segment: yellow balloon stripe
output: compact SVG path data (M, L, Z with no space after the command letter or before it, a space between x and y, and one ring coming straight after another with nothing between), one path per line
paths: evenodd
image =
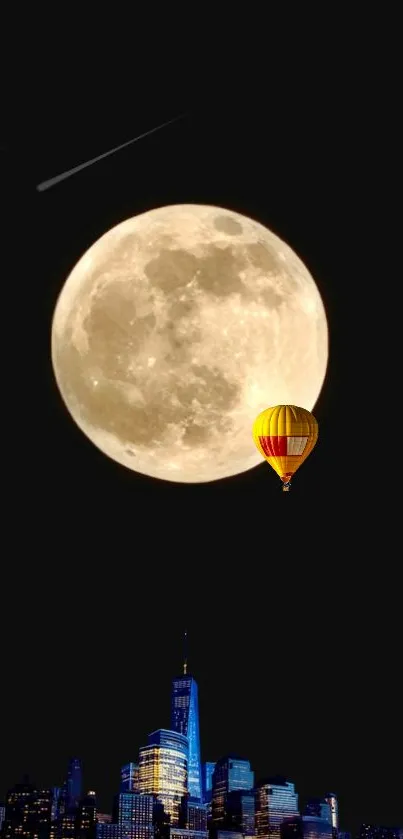
M305 436L312 433L313 425L317 427L317 423L312 414L303 409L287 405L266 409L255 419L254 430L259 436Z
M268 463L276 472L281 477L288 475L294 475L297 470L308 456L312 450L313 446L311 446L308 452L301 456L296 455L292 456L281 456L281 455L270 457L265 456L265 458Z

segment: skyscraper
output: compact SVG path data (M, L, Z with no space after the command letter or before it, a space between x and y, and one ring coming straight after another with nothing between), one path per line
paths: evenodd
M3 839L40 839L49 839L51 824L51 811L52 793L50 789L35 789L27 780L23 784L18 784L7 793L3 829Z
M254 773L250 767L250 762L232 755L228 755L220 759L216 764L212 778L212 820L215 825L223 828L228 825L227 799L230 792L237 790L241 790L248 791L252 789L254 784Z
M284 819L299 815L298 806L298 796L295 790L294 784L281 777L275 777L259 783L256 788L255 793L255 814L256 836L260 839L280 839L280 828L281 824Z
M187 633L185 633L185 651L183 671L183 675L173 679L172 689L171 712L171 729L187 736L189 745L188 760L188 791L190 796L196 800L202 800L202 783L198 699L198 688L195 679L188 673L187 654Z
M226 800L226 826L229 831L238 831L244 836L255 836L255 800L253 791L239 790L233 790L228 793Z
M205 832L207 831L207 805L198 801L194 801L193 799L188 799L186 805L186 813L185 826L188 831Z
M54 795L56 790L57 799L57 803L54 803L53 807L53 811L56 815L56 819L58 820L67 812L68 808L68 800L67 783L67 779L63 782L62 787L54 788Z
M49 839L50 835L51 827L52 799L52 790L48 788L43 789L36 789L34 792L30 809L34 835L35 839Z
M69 762L66 784L67 804L67 808L70 810L76 809L82 796L82 775L81 760L78 758L71 758Z
M119 824L122 829L122 834L129 839L153 839L154 835L153 819L154 813L154 800L152 795L145 794L141 795L131 792L122 792L115 798L114 813L114 822Z
M98 822L96 826L96 839L127 839L125 832L121 825L117 823L103 822Z
M122 767L121 772L120 792L125 793L131 792L136 793L138 792L138 787L139 767L137 763L129 762Z
M202 786L203 800L207 803L211 803L212 793L212 776L217 762L204 762L202 769Z
M61 797L62 790L61 787L52 787L52 801L51 818L52 822L56 822L59 817L60 813L59 808Z
M148 745L140 748L139 759L139 794L155 795L163 808L165 818L172 825L179 825L183 817L183 811L184 801L187 795L187 786L188 742L187 737L178 732L164 729L160 729L149 734Z
M330 824L332 824L332 817L330 804L325 799L315 798L309 798L304 809L304 815L310 815L315 816L322 819L326 821Z
M79 800L76 818L76 826L75 839L95 839L96 831L96 799L95 792L89 791L86 796Z
M281 824L280 829L281 839L332 839L332 827L330 822L313 815L305 815L303 816L286 819Z
M3 839L13 839L18 836L19 837L28 839L30 835L30 828L29 819L30 807L34 790L33 786L29 784L28 779L24 782L16 785L7 792L5 806L5 815L3 825Z
M208 839L208 835L207 831L200 831L192 830L184 828L171 827L169 831L169 839Z
M74 810L69 812L67 811L63 813L60 817L57 827L56 835L57 839L75 839L76 827L76 813Z
M331 822L333 831L333 835L334 839L338 839L339 820L338 815L338 803L337 796L333 793L328 793L325 797L325 802L329 805L330 809Z
M5 804L1 803L0 803L0 834L1 832L1 831L3 823L5 816Z
M213 831L214 839L244 839L243 834L239 831L233 831L219 828L219 829L214 828Z

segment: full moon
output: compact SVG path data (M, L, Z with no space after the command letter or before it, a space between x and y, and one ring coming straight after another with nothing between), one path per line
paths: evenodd
M328 353L327 320L318 288L304 264L287 244L258 222L226 209L201 205L176 205L158 208L128 219L107 232L82 256L66 280L56 304L52 326L52 364L62 399L79 428L104 454L133 471L167 481L194 483L214 481L244 472L262 462L252 438L252 424L257 414L272 404L295 404L312 411L325 378Z

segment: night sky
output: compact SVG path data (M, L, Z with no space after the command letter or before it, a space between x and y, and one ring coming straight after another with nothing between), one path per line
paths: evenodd
M382 500L387 482L369 462L378 430L365 418L362 456L350 451L362 431L356 419L364 388L362 379L374 375L363 366L363 343L372 339L372 323L383 305L381 296L368 317L361 304L367 278L356 271L358 199L355 188L359 148L354 81L335 71L324 78L315 68L272 85L228 82L228 72L186 89L167 71L129 90L100 81L95 66L83 78L77 70L60 71L61 58L52 83L49 67L23 115L33 136L27 149L14 124L2 155L5 183L30 221L26 248L19 241L17 264L25 281L22 331L29 354L18 348L18 371L24 370L24 392L11 374L14 411L9 426L19 443L8 492L12 513L3 528L8 542L1 587L2 689L0 796L27 771L39 784L60 784L70 754L83 757L86 786L97 790L101 809L109 812L123 762L135 759L150 730L169 724L170 679L181 667L181 632L188 625L191 669L199 684L203 759L215 759L230 751L249 758L258 777L282 773L294 781L301 797L335 791L339 797L342 828L355 831L361 822L403 823L401 784L401 718L396 681L401 633L401 608L394 556L388 543L397 520ZM286 496L266 463L231 480L197 486L156 482L123 469L92 446L70 419L57 391L50 364L50 327L53 308L66 276L83 252L106 230L128 217L163 204L214 203L258 219L291 245L312 272L324 300L330 332L330 357L325 385L314 411L320 426L320 441ZM40 195L34 185L188 109L188 117ZM11 310L21 312L21 284L11 284Z

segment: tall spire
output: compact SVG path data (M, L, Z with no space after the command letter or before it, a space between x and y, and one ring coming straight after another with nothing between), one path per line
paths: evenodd
M187 647L187 629L185 629L184 636L184 660L183 671L185 676L187 673L187 669L188 665L187 656L188 652Z
M198 704L198 689L196 681L189 672L188 659L188 630L183 628L182 632L183 646L183 664L182 675L173 679L171 701L171 730L184 735L188 738L188 791L191 798L201 801L202 795L202 781L200 751L199 715Z

